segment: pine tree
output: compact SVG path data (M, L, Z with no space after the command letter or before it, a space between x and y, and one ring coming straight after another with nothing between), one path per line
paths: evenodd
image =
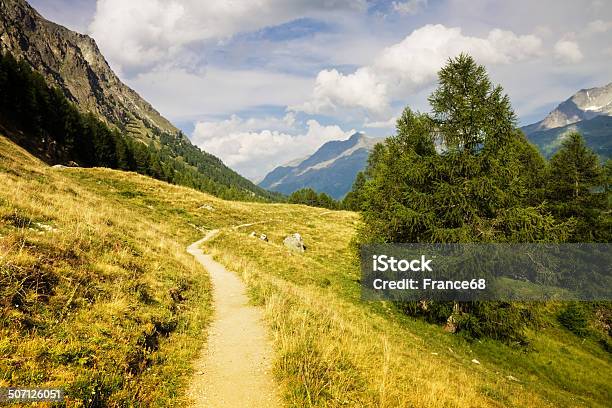
M363 171L357 173L357 174L351 190L347 194L342 201L341 205L343 209L354 211L358 211L362 209L363 200L362 196L362 190L365 184L366 179Z
M586 146L581 135L577 133L570 133L560 148L551 159L549 164L546 191L546 197L549 201L549 209L560 219L574 219L578 222L570 239L575 242L590 242L594 241L609 242L610 238L609 204L608 200L609 194L605 169L600 165L597 155Z
M477 65L473 58L465 54L461 54L456 59L450 59L445 67L438 73L439 85L429 99L433 114L433 120L441 138L448 148L464 149L473 153L486 143L488 147L494 148L499 144L505 143L511 136L515 127L515 115L512 109L508 96L503 94L503 89L498 85L494 87L489 80L486 70L483 66Z
M397 122L397 134L389 138L373 151L365 174L367 180L362 190L365 227L362 232L362 240L380 242L510 242L557 241L565 239L565 226L555 222L535 200L545 162L516 127L515 118L507 96L503 94L502 88L491 84L483 67L477 65L471 57L462 55L449 61L439 74L439 86L429 99L433 109L433 115L416 113L407 108Z

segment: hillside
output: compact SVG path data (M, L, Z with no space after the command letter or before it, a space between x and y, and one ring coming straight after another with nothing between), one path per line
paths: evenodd
M377 143L376 139L370 138L361 133L355 133L349 139L341 141L331 141L326 143L310 156L295 163L290 163L276 168L272 171L260 182L259 186L270 190L288 194L303 188L311 188L318 192L326 193L335 199L342 199L351 188L357 173L365 168L369 154L373 147Z
M48 163L74 164L82 166L102 166L132 170L174 183L196 188L227 198L247 200L277 200L279 196L265 191L226 166L220 159L201 150L156 111L134 91L121 82L108 65L92 39L46 20L23 0L0 1L0 52L4 55L0 75L0 106L0 125L6 135ZM117 166L114 156L126 149L135 157L131 166ZM43 77L30 73L30 68ZM79 112L73 112L73 105Z
M75 103L85 111L90 111L102 118L109 124L114 124L123 129L128 128L136 130L143 135L150 135L162 131L173 133L178 131L174 126L133 90L123 84L111 69L92 38L75 32L45 19L24 0L5 0L0 3L0 52L8 51L18 58L23 58L51 84L62 90L69 100Z
M284 204L268 204L225 201L191 189L171 185L140 175L108 169L51 168L0 136L0 183L8 188L0 189L0 300L0 385L64 386L73 405L122 406L134 405L185 406L191 362L203 344L210 313L210 289L206 272L185 252L185 247L213 228L221 229L216 238L204 244L204 249L244 279L256 304L262 305L275 344L274 371L287 406L492 406L606 406L612 395L611 358L593 338L580 338L560 326L553 317L560 306L552 303L531 310L539 317L529 331L530 347L517 347L490 340L473 341L445 332L442 327L407 317L389 303L360 301L359 270L351 243L359 219L355 213ZM284 235L300 232L309 248L304 254L291 253L281 244ZM251 230L268 235L269 242L249 237ZM233 225L258 223L238 229Z

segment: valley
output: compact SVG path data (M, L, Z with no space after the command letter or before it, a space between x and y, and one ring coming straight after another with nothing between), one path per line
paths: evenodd
M610 357L593 339L581 339L559 325L553 317L560 305L553 303L533 307L538 317L528 331L529 347L514 346L491 340L472 340L445 332L441 326L408 317L390 303L361 301L353 235L360 221L355 213L284 204L228 202L185 187L173 186L138 174L106 169L55 168L47 166L2 137L0 148L1 183L0 234L3 303L0 338L0 387L16 383L66 387L69 401L85 403L91 398L106 406L119 406L137 402L152 406L184 405L194 369L193 362L207 342L213 307L209 275L184 248L216 228L219 235L201 244L203 251L245 281L251 302L263 312L273 353L272 372L283 401L290 406L606 406L611 394ZM291 252L281 243L284 237L299 231L308 248L304 254ZM248 236L253 231L267 235L268 242Z
M416 407L608 407L612 398L612 271L608 263L612 197L612 83L592 88L609 80L598 34L612 30L612 21L584 21L585 32L572 36L535 26L501 28L494 17L488 35L471 30L470 25L486 28L485 18L465 15L466 29L445 26L438 17L457 2L355 2L211 2L31 1L64 26L47 19L25 0L0 0L0 405L8 388L49 388L63 392L62 401L34 403L46 407ZM482 290L493 270L504 269L481 256L452 254L454 271L483 273L455 280L428 254L400 257L373 253L373 268L429 273L421 281L377 279L373 289L436 289L450 296L439 299L426 293L412 299L369 296L369 278L359 264L369 245L403 244L492 244L492 257L501 258L497 245L538 244L547 248L528 250L520 262L515 246L510 260L518 272L500 277L512 296L464 298L465 290ZM520 128L510 95L517 98L521 110L546 108L562 91L581 88L540 121ZM555 7L575 21L571 2ZM549 25L566 27L543 13L538 17ZM574 257L585 272L559 261ZM437 79L437 86L428 97L423 94ZM496 82L498 77L509 85L508 93ZM33 406L21 399L11 406Z

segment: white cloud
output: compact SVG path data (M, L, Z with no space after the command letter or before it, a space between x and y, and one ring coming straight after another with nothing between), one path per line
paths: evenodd
M570 40L559 40L554 46L554 53L557 58L565 62L570 63L575 63L579 62L583 59L583 55L576 41Z
M387 84L381 80L376 72L370 67L363 67L356 70L354 74L345 75L334 69L321 71L317 76L314 91L314 97L300 108L296 108L312 114L322 112L329 109L334 110L338 105L343 106L359 106L376 113L382 113L386 110L388 103L388 97Z
M313 114L336 110L343 107L364 109L376 117L388 117L391 102L398 98L419 90L431 84L435 79L437 71L442 67L448 58L466 52L475 57L479 63L490 64L508 64L542 55L542 41L534 35L517 35L513 32L496 29L492 30L483 38L463 35L460 28L449 28L439 24L425 26L415 30L402 41L382 50L371 65L358 68L355 72L348 74L341 73L334 69L321 71L317 76L312 96L307 102L291 108Z
M161 67L155 70L141 74L127 80L128 85L139 90L144 98L153 104L163 115L167 115L172 120L188 120L206 115L225 115L229 112L235 112L262 105L284 106L301 102L308 96L313 83L312 79L286 74L255 70L244 70L208 68L200 72L190 72L172 67Z
M98 0L95 15L89 29L105 54L114 64L117 69L140 67L149 65L175 55L185 45L197 41L218 40L230 37L239 32L247 32L310 15L314 16L340 10L362 10L365 6L365 0L261 0L257 1L245 0L228 1L224 0L129 0Z
M427 6L427 0L407 0L403 2L394 1L392 4L393 9L397 12L401 14L415 14Z
M594 10L598 10L602 8L605 4L606 3L602 0L593 0L589 6L589 9Z
M349 137L355 130L344 131L338 126L325 126L312 119L307 122L307 132L290 131L295 121L295 117L289 112L284 118L244 119L234 115L228 119L216 122L198 122L191 137L191 141L206 151L218 156L228 165L248 177L254 180L262 177L277 166L312 153L325 142L333 140L343 140Z
M396 124L398 118L395 116L393 116L386 120L376 121L371 121L367 118L363 125L365 128L382 129L393 128L397 125Z
M589 33L604 33L612 29L612 21L595 20L588 23L586 31Z
M550 26L544 25L537 25L534 30L534 34L541 38L543 38L550 37L553 33L553 31Z

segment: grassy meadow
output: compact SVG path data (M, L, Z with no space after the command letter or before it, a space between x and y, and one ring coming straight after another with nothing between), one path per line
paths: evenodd
M225 229L216 239L204 245L220 262L241 273L251 288L254 301L265 306L266 314L273 332L278 355L275 367L277 376L284 386L286 399L291 406L456 407L511 406L520 407L607 406L612 395L611 357L595 340L579 338L561 327L553 318L559 305L532 305L539 317L528 334L531 344L527 347L513 347L491 340L472 341L443 331L442 327L406 317L386 302L361 302L358 283L359 273L351 240L357 219L354 213L325 211L296 206L290 214L278 212L266 223L238 229ZM295 230L302 234L308 249L303 255L289 252L282 246L282 238ZM265 233L271 241L265 242L247 236L250 231ZM258 221L267 215L262 211Z
M264 307L275 349L274 371L288 406L345 407L546 407L573 406L606 407L612 399L612 358L593 338L580 338L560 326L554 317L559 305L533 305L539 319L530 328L528 347L514 347L490 340L473 341L446 332L440 327L404 316L389 303L360 301L359 272L353 238L359 219L356 213L285 204L262 204L224 201L191 189L171 185L136 174L104 169L50 168L0 136L0 382L0 386L28 385L65 387L72 406L185 406L184 391L191 375L190 364L206 340L206 328L211 316L211 290L206 272L184 249L211 229L220 228L219 236L203 245L220 262L244 278L254 303ZM282 245L283 237L298 231L308 247L304 254L291 252ZM269 242L248 236L253 231L267 234Z
M140 176L104 170L57 169L47 167L2 137L0 141L0 331L0 386L44 386L65 388L69 398L68 406L163 406L180 405L185 381L190 372L190 365L205 337L204 331L210 315L210 288L206 273L185 250L185 245L201 235L184 220L180 212L160 205L155 208L139 199L144 193L138 193L133 183L123 184L123 180L133 179L143 191L174 188Z

